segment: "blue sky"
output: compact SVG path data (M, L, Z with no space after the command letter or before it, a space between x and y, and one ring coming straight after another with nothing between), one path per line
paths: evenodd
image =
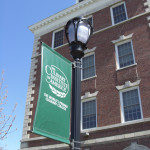
M29 75L31 58L33 46L33 38L34 40L33 34L29 31L28 27L33 24L54 14L74 4L76 0L54 0L56 1L48 0L0 0L0 73L3 69L5 71L4 75L5 83L8 87L8 97L7 114L11 111L16 102L18 105L15 112L17 116L13 127L18 129L14 133L9 134L7 139L3 141L0 141L0 147L4 147L5 150L18 150L20 146L20 142L22 135L23 121L25 109L25 105L28 83Z

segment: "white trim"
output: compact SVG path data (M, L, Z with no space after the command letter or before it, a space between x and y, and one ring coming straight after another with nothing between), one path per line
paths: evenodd
M136 142L132 142L130 146L129 146L122 150L150 150L149 148L143 145L136 144L138 143Z
M145 137L150 137L150 130L147 130L145 131L130 133L119 135L112 136L108 137L100 138L89 140L87 140L83 142L84 146L96 144L104 144L110 142L117 142L115 141L119 142L123 140L132 139L140 138Z
M125 1L121 2L116 4L111 7L110 6L111 17L112 25L115 25L114 20L113 12L113 8L114 8L120 5L124 4L125 11L126 15L126 21L128 18L127 11ZM121 23L119 22L115 24ZM124 21L124 20L123 19L123 21ZM122 22L122 21L121 20L121 22Z
M144 6L147 6L147 8L145 8L145 12L150 12L150 0L147 0L144 4ZM150 22L149 24L150 18L150 16L147 17L148 23L149 28L150 26Z
M94 53L96 49L96 47L91 48L93 49L86 49L84 52L84 56L86 56L90 53Z
M141 80L137 80L137 81L131 83L130 81L125 82L125 84L123 85L117 86L115 87L119 90L123 90L127 88L132 88L130 87L138 86L139 85Z
M145 8L145 11L148 12L150 11L150 0L147 0L144 4L144 6L147 6L147 8Z
M29 135L27 131L29 131L31 127L30 128L29 123L31 123L31 119L28 117L32 115L32 110L31 112L30 108L33 108L33 104L31 104L31 100L32 101L35 99L32 96L33 93L34 95L35 90L31 89L36 86L35 85L35 84L32 83L36 80L35 76L36 72L35 70L37 67L36 63L39 61L36 59L32 59L31 62L30 74L28 84L27 96L26 101L25 113L24 117L23 128L22 135L22 139L27 138L29 138ZM39 48L40 41L39 43L39 41L40 37L38 36L34 36L34 43L33 47L32 58L38 55L37 49L38 50Z
M54 49L56 50L63 47L67 45L69 45L69 43L66 43L62 45L55 48Z
M64 27L61 27L61 28L54 31L53 30L52 39L52 46L50 46L54 49L55 49L62 46L63 45L64 45L64 34L63 35L63 44L61 45L54 48L54 44L55 34L56 33L63 30L64 33L64 31Z
M35 147L23 148L20 150L47 150L54 149L52 150L64 148L69 148L69 145L65 144L54 144L52 145L41 146Z
M84 81L91 79L96 78L97 78L97 75L83 79L81 80Z
M122 93L125 92L130 91L136 89L138 90L139 103L140 107L141 115L141 119L143 119L143 114L141 100L139 87L137 86L132 87L127 89L124 89L119 91L120 98L121 108L121 122L124 123L126 122L125 120L124 110L123 105L123 100ZM127 121L127 122L131 122L134 120L130 121ZM139 120L138 118L137 120Z
M150 8L150 0L147 0L144 4L144 6L149 6Z
M27 135L22 134L22 139L29 139L29 134L25 134Z
M135 64L132 64L128 66L123 67L118 69L115 70L117 71L122 70L130 67L137 66L137 63L133 63Z
M133 46L132 39L126 39L128 40L123 40L122 42L122 40L118 43L115 44L115 48L116 60L116 71L120 69L122 69L132 65L132 66L136 64L135 59L134 51ZM131 42L131 46L132 50L133 58L134 63L130 65L120 68L119 58L118 51L118 46L129 42Z
M92 132L94 132L104 130L112 129L122 127L129 125L133 125L137 124L142 123L150 122L150 118L142 118L144 119L137 120L131 121L133 122L128 122L116 124L106 126L94 128L92 128L88 130L88 129L81 131L81 133ZM38 140L46 139L46 137L40 136L42 137L38 137L26 139L21 140L21 142L35 141Z
M86 17L85 18L87 19L92 18L92 24L91 25L93 28L94 24L93 19L93 15L91 15L93 14L89 15Z
M119 135L112 136L101 138L92 139L84 141L82 141L82 146L89 146L97 144L105 144L109 142L113 143L114 142L119 142L125 140L134 139L146 137L150 137L150 130L145 130L147 131L142 131L138 132L130 133ZM65 148L69 148L69 145L65 144L56 144L52 145L48 145L44 146L32 147L20 149L23 150L40 150L55 149Z
M125 40L132 39L133 34L133 33L126 36L123 35L118 38L120 39L114 40L111 42L115 44L118 43L119 43Z
M41 136L32 138L27 139L23 139L19 141L22 142L34 141L46 139L48 138Z
M94 128L92 128L88 130L88 129L81 131L81 133L94 132L104 130L112 129L122 127L129 125L133 125L137 124L142 123L150 122L150 118L142 118L144 119L137 120L131 121L133 122L128 122L116 124L106 126ZM39 137L38 137L26 139L21 140L21 142L35 141L38 140L46 139L46 137L41 136Z
M82 133L90 132L88 133L92 132L95 132L104 130L113 129L126 126L131 125L133 125L141 123L145 123L150 121L150 118L142 118L144 119L135 120L123 123L120 123L106 126L94 128L83 130Z
M96 97L99 91L97 91L94 93L86 92L85 95L81 96L81 100L89 99L93 97Z
M93 128L96 128L97 126L97 100L96 96L92 97L91 97L84 99L81 100L81 124L80 122L81 128L81 132L85 130L88 130L92 128L84 129L83 130L82 124L83 120L82 122L82 106L83 102L86 102L95 100L96 104L96 127ZM97 92L93 93L93 95L97 95L98 94L98 90ZM88 91L88 93L89 93L89 92Z

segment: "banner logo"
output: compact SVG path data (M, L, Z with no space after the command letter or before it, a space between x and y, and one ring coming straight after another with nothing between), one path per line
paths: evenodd
M45 66L45 71L47 75L46 77L46 81L49 85L50 89L52 92L53 93L57 96L61 98L65 98L69 91L69 85L68 80L65 74L57 67L53 65L50 66L48 65Z

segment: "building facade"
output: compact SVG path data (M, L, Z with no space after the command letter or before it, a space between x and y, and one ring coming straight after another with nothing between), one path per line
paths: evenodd
M94 28L94 32L91 39L88 44L88 48L85 52L84 58L82 58L81 99L81 132L82 150L150 150L150 0L77 0L76 4L29 27L29 29L34 33L34 41L33 52L31 60L31 67L28 88L24 121L23 130L23 134L21 142L21 150L38 150L61 149L65 150L69 149L69 146L60 142L33 134L32 129L36 106L39 92L41 64L41 41L47 44L69 60L74 61L71 57L67 41L64 32L64 27L67 21L77 16L83 16L88 18Z

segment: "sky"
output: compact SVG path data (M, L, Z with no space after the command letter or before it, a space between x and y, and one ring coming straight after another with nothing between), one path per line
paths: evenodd
M22 137L23 122L25 110L25 106L28 84L29 74L31 62L31 58L33 47L34 34L28 29L29 26L34 24L58 12L75 4L76 0L54 0L56 1L50 0L0 0L0 74L4 69L4 85L6 85L8 90L8 102L6 107L7 111L7 114L9 114L13 108L16 103L18 104L16 110L15 109L16 119L12 127L15 129L17 128L17 131L10 133L4 141L0 141L0 150L2 146L6 150L18 150L20 147L20 141Z

